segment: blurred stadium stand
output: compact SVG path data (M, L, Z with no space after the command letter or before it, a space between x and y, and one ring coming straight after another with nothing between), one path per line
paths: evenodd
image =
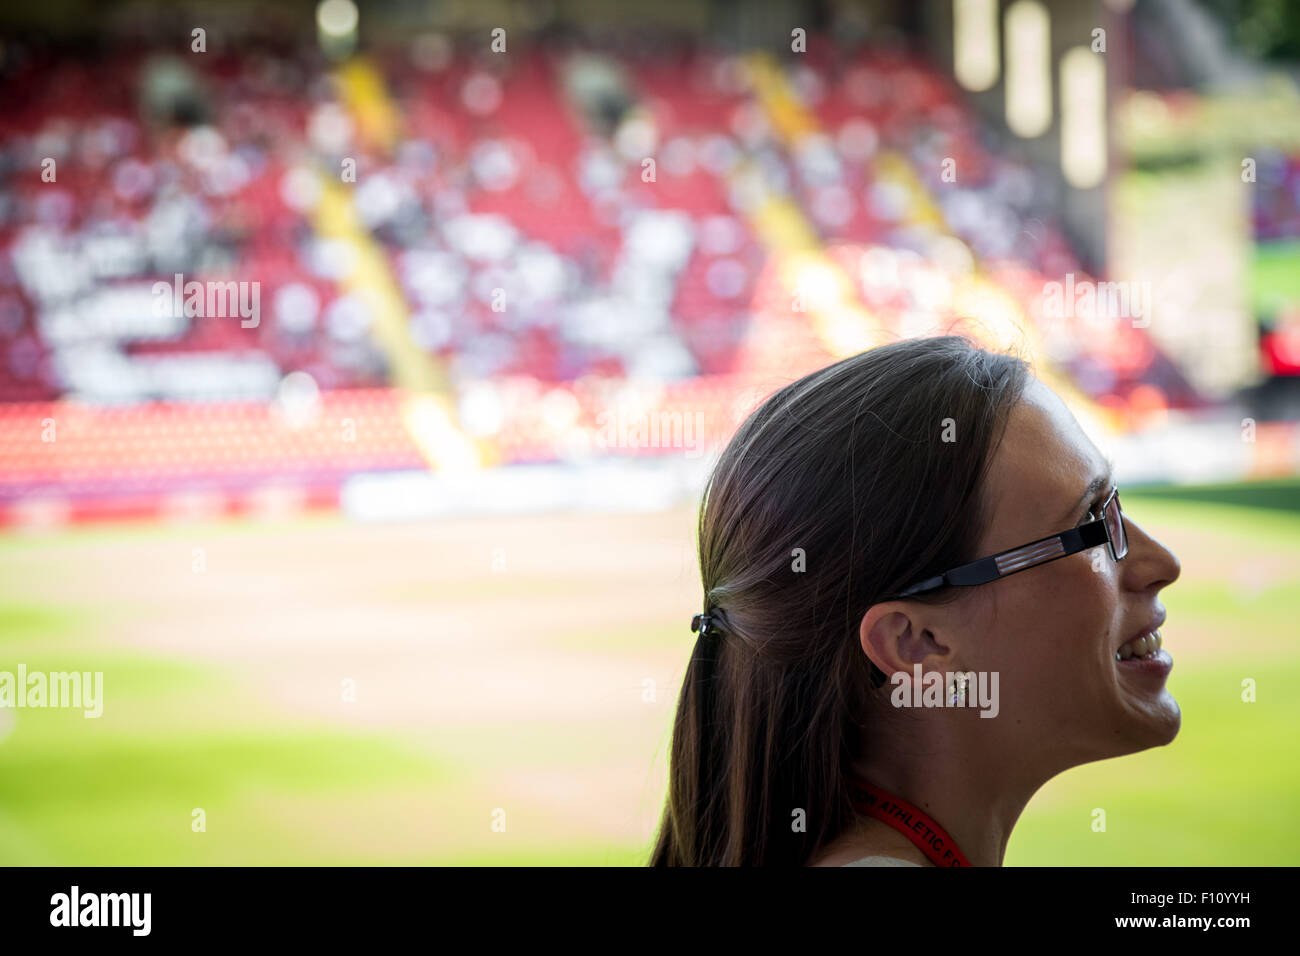
M76 2L10 19L0 58L0 520L245 506L263 500L332 505L350 475L680 453L670 445L603 441L601 420L629 404L644 416L701 415L716 442L764 391L820 365L897 336L962 330L989 344L1026 347L1049 379L1115 435L1213 404L1143 323L1046 314L1043 289L1067 275L1082 286L1105 267L1077 209L1101 195L1091 186L1067 203L1059 169L1009 145L1007 134L929 48L952 30L906 35L952 13L952 3L927 4L920 19L901 4L845 5L874 19L863 43L846 43L836 21L768 3L754 22L774 32L774 45L722 46L727 5L668 4L660 25L616 30L617 9L584 28L559 4L547 18L492 3L450 25L395 2L362 7L361 47L346 59L326 56L331 21L312 4L282 3L265 17L242 3L205 17L205 6L98 4L95 36L77 25ZM255 328L230 315L159 314L154 287L184 281L256 283L261 313ZM1295 157L1259 191L1254 220L1260 241L1298 236ZM1264 347L1278 374L1300 371L1293 332L1276 331ZM806 53L790 53L790 24L807 24ZM507 51L491 51L493 23L509 24ZM206 51L192 51L191 29L207 22Z

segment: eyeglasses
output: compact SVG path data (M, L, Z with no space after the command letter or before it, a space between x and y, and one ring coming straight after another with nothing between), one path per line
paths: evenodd
M898 593L897 598L935 590L947 586L973 586L983 584L1106 543L1115 562L1121 561L1127 556L1128 544L1117 486L1101 506L1100 517L1077 527L952 569L914 584Z

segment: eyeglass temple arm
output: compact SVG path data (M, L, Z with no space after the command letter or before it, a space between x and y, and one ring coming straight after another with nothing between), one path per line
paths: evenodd
M995 579L999 576L995 558L989 557L948 571L942 574L921 581L899 592L899 597L938 589L945 586L967 586L985 583Z
M899 592L899 597L938 589L945 586L972 586L990 582L1004 576L1104 543L1107 539L1104 518L1085 525L955 568L917 583ZM999 569L999 560L1006 564L1008 558L1021 552L1032 552L1047 543L1060 540L1062 551L1042 561L1037 561L1005 571Z

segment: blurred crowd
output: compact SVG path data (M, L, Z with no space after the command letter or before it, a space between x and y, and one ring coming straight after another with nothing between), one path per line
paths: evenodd
M394 359L371 332L381 306L358 276L358 238L327 219L322 195L343 187L347 222L379 250L400 293L407 340L442 367L457 390L480 396L495 383L670 382L737 371L751 328L767 313L790 313L799 290L760 280L783 243L780 229L763 231L773 202L788 204L850 280L860 303L882 327L905 332L950 320L962 311L961 284L977 272L996 281L1060 362L1095 396L1122 392L1159 365L1149 340L1130 324L1075 330L1045 321L1040 304L1044 283L1084 271L1049 215L1048 185L1006 155L944 77L919 59L894 51L837 52L829 42L793 62L756 68L752 58L686 44L619 51L531 48L499 56L432 33L367 57L370 72L346 76L306 46L194 54L117 47L105 54L18 56L4 75L0 143L0 402L72 396L96 402L265 400L294 372L325 390L385 384ZM258 282L262 320L252 329L231 317L179 315L154 308L153 284L184 280ZM1177 374L1166 368L1168 398L1179 401Z

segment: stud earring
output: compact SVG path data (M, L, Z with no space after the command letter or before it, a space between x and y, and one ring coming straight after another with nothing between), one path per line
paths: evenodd
M966 706L966 696L967 686L969 678L964 671L955 675L953 682L949 686L949 706Z

